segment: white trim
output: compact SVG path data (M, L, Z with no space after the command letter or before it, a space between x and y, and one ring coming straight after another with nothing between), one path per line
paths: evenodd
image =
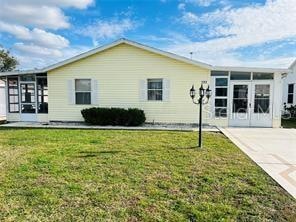
M270 72L268 73L280 72L284 73L289 72L289 69L285 69L267 68L249 67L240 67L222 66L215 66L214 65L213 70L220 71L235 71L240 72L238 71L245 72Z
M44 69L36 69L34 70L28 70L18 71L4 72L0 72L0 76L7 76L22 75L31 74L35 74L46 73L42 70Z
M293 63L289 66L289 69L292 69L296 64L296 58Z
M213 99L211 100L212 110L213 119L228 119L230 114L229 109L229 102L230 104L229 95L230 94L229 91L230 91L229 88L230 82L229 75L225 76L213 76L211 77L212 85L211 83L212 95ZM216 108L226 108L227 116L225 117L217 117L215 113ZM215 100L218 99L227 99L227 106L225 107L216 107L215 104ZM216 88L226 88L227 90L227 96L220 96L216 97ZM216 79L220 79L223 78L227 79L227 86L216 86Z

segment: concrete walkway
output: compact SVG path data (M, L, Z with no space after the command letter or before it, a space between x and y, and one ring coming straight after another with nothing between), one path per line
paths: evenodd
M170 124L166 125L156 124L145 124L142 126L131 127L119 126L96 126L88 125L81 123L54 123L44 124L36 122L9 122L11 123L2 124L1 127L10 128L43 128L64 129L87 129L108 130L149 130L170 131L198 131L198 128L196 126L186 125ZM220 132L218 128L211 126L204 126L202 131L213 132Z
M296 199L296 129L283 129L261 128L221 128L220 130L234 143L254 161Z

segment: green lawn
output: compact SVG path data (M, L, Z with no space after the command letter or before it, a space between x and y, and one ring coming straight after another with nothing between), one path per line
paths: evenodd
M126 131L66 130L44 130L6 129L0 128L0 221L186 221L296 221L296 201L289 195L234 145L220 133L205 133L204 149L200 150L193 148L196 142L196 133L188 132Z
M288 119L282 119L282 127L287 128L296 128L296 118L292 118Z

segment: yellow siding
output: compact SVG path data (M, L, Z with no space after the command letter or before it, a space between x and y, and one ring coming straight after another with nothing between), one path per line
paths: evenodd
M159 55L125 44L121 44L110 49L48 72L49 100L49 121L83 121L80 111L84 108L92 107L94 105L70 105L68 99L68 80L79 78L89 78L98 80L98 106L103 107L121 107L125 108L134 107L143 109L146 112L147 122L186 123L197 123L197 106L193 105L189 95L189 89L193 83L198 87L201 81L210 81L210 70L201 68ZM170 100L166 102L156 101L140 101L139 81L149 78L166 78L170 80Z

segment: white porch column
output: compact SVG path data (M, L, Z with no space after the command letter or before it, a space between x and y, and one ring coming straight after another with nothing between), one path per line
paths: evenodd
M283 107L282 106L282 96L283 92L282 85L282 76L280 72L275 72L274 75L274 82L273 101L273 127L276 128L280 127L281 125L281 112Z

